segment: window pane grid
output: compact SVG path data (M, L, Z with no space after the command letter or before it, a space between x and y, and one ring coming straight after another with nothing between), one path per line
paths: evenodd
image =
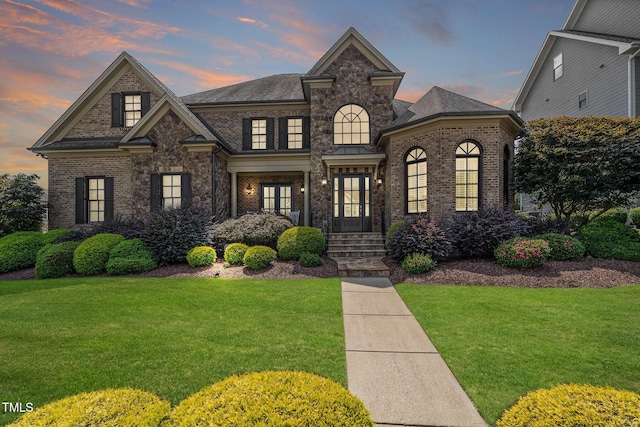
M283 185L277 184L266 184L262 186L262 209L268 212L276 212L286 216L290 215L292 209L293 197L293 186L290 184Z
M252 149L267 149L266 141L267 142L267 119L258 119L256 120L252 120Z
M89 222L103 222L104 220L105 203L104 180L103 178L90 178L88 181L87 203L88 217Z
M478 210L480 193L479 189L480 183L480 147L476 144L470 141L466 141L459 145L456 151L456 211L473 211Z
M125 125L127 127L132 127L140 120L141 116L141 95L125 95L124 109Z
M167 209L172 208L179 208L181 205L181 175L163 175L162 190L162 204L163 208Z
M369 116L365 109L355 104L342 106L334 116L334 144L370 144L369 135L370 131L369 124Z
M427 162L425 149L415 148L408 153L405 160L407 173L407 213L425 213L427 210Z
M296 118L292 119L288 119L288 149L301 149L303 140L302 122L302 118Z

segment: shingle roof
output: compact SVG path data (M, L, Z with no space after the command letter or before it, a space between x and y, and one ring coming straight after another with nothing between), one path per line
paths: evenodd
M224 87L214 89L194 94L181 97L182 102L188 105L207 104L219 104L261 102L304 101L304 95L301 80L302 74L279 74Z

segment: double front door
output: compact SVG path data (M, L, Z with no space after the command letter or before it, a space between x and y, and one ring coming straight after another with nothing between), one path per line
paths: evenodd
M339 173L332 176L333 184L333 207L332 211L334 232L368 232L372 230L371 209L371 173Z

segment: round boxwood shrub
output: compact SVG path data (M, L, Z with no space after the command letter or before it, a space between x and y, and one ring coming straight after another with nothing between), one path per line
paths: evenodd
M508 240L499 245L494 252L495 257L498 263L503 266L522 269L534 267L542 265L549 257L550 253L549 245L546 241L538 239L532 239L519 237Z
M398 231L407 225L407 221L397 221L390 226L386 233L385 246L388 249L390 249L390 239L394 236L395 236Z
M401 266L404 271L411 274L419 274L424 273L431 270L435 267L436 263L429 255L425 254L420 254L416 253L408 255L402 262Z
M256 245L261 245L275 248L279 237L284 231L294 226L287 218L275 214L267 213L256 213L254 214L247 214L240 217L226 220L215 227L213 231L214 238L218 243L223 244L238 242L251 246Z
M621 391L608 387L600 387L585 385L568 384L560 385L550 389L542 389L534 391L519 399L517 403L506 411L496 423L496 427L539 426L569 427L580 426L603 426L612 427L637 426L640 418L640 395L626 391Z
M224 255L225 260L231 264L242 264L246 252L249 247L245 244L241 243L231 243L225 248Z
M58 243L57 241L67 236L71 233L71 230L67 229L55 229L49 231L44 234L43 239L44 244L49 244Z
M144 242L137 238L125 240L116 245L110 252L109 259L106 265L106 270L109 275L122 275L140 273L155 269L157 266L156 256L149 250Z
M608 210L600 215L596 217L594 216L598 213L593 212L590 217L590 220L600 221L603 220L611 220L619 222L623 224L626 224L628 214L626 210L621 208L614 208Z
M207 266L213 264L216 260L217 256L215 250L208 246L198 246L193 248L188 252L187 257L187 261L190 266L193 267Z
M107 390L83 393L50 403L22 416L7 427L43 427L47 426L68 427L88 426L97 427L158 427L162 421L170 416L171 408L169 403L148 392L130 389L109 389Z
M44 234L37 231L18 231L0 238L0 273L31 267L35 266L38 251L44 246Z
M340 385L331 380L310 373L285 371L279 372L270 371L233 376L206 388L182 401L171 413L172 426L183 427L198 425L211 425L246 427L260 425L276 427L283 426L328 426L365 427L374 425L368 412L361 401Z
M640 206L630 210L629 216L631 221L636 227L640 228Z
M110 255L110 251L117 245L125 239L122 235L116 234L110 234L98 234L89 238L80 244L74 252L74 268L78 273L86 275L95 275L104 272Z
M295 226L283 232L278 239L277 243L278 255L282 260L298 260L301 253L305 252L319 254L323 253L325 246L325 241L321 231L317 228L305 226Z
M300 255L299 262L301 266L309 268L323 265L323 260L321 256L314 253L304 252Z
M633 261L640 261L640 233L636 230L617 221L608 218L607 220L595 221L580 228L577 233L577 237L584 245L588 254L596 258L611 259Z
M63 277L74 272L73 258L75 249L79 246L80 242L69 241L57 244L50 244L45 246L38 251L35 269L35 274L38 279L56 278Z
M578 260L582 258L585 252L584 245L577 239L567 235L551 233L539 235L534 237L534 239L540 239L546 241L549 245L550 251L549 260L556 260L560 261L565 260Z
M248 248L244 256L243 261L244 265L248 268L254 270L258 270L267 267L270 263L276 259L276 251L271 248L266 246L253 246Z

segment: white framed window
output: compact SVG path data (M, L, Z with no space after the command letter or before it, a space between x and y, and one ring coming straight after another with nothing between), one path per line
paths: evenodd
M141 94L124 94L124 115L125 127L133 127L142 118L141 98Z
M554 80L558 80L559 78L563 76L563 53L558 54L555 58L554 56L553 62L554 74Z
M366 110L361 106L354 104L349 104L340 108L334 116L334 143L339 145L344 144L370 144L370 129L369 116Z
M253 119L251 122L251 148L254 150L267 150L267 119Z
M105 219L105 178L87 178L87 216L88 222L103 222Z
M302 118L290 118L287 120L288 144L288 149L303 149L303 131Z
M578 104L579 110L588 106L588 95L587 91L584 92L579 94L578 97Z
M406 188L407 214L423 213L427 212L427 156L424 149L417 147L409 151L405 158L406 170Z
M479 145L473 141L463 141L456 150L456 211L477 211L480 205L481 159L481 149Z
M162 206L164 209L175 208L179 208L181 205L182 195L181 180L183 175L177 174L171 175L162 175Z

